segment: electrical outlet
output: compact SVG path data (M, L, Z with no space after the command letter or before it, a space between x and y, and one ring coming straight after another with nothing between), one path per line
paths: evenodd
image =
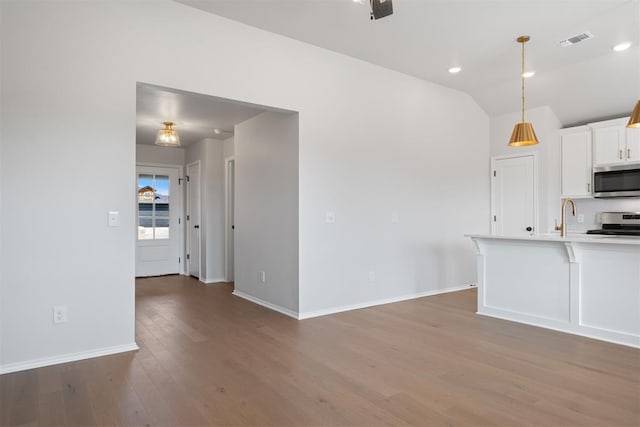
M579 223L583 223L584 221L584 215L582 214L578 214L577 217L577 222Z
M266 272L264 271L260 271L259 274L259 279L260 283L265 284L266 282Z
M375 282L376 278L375 271L369 271L368 276L368 281L372 283Z
M67 307L65 306L54 306L53 309L53 321L55 324L59 323L63 323L67 322Z
M325 223L335 223L335 213L333 212L326 212L325 217Z

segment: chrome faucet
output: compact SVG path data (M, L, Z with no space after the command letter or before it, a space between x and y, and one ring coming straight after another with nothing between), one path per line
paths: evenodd
M555 226L555 230L560 232L560 237L566 237L566 206L569 202L572 206L572 215L576 217L576 206L574 200L567 198L562 199L561 212L561 224Z

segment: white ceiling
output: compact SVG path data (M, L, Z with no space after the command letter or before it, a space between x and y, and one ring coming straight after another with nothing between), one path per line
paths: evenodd
M158 131L164 121L173 121L180 137L182 147L186 147L195 142L208 138L223 140L232 136L235 125L267 110L261 107L225 99L146 84L138 83L137 90L136 143L153 145ZM219 129L224 132L216 134L213 129Z
M526 81L527 109L549 104L564 126L628 114L640 96L640 0L493 0L394 0L394 15L375 21L370 21L368 0L360 4L350 0L177 0L182 3L266 30L306 42L468 93L491 116L517 111L520 107L520 46L515 40L520 34L529 34L532 40L526 45L526 68L536 70L536 75ZM558 41L584 31L592 32L594 38L566 48L561 47ZM634 45L625 52L617 53L610 50L613 45L628 40ZM450 75L446 70L454 65L462 66L462 73Z

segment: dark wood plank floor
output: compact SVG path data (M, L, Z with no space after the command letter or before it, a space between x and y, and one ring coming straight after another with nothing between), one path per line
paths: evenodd
M192 278L172 276L137 280L136 333L140 351L70 363L0 376L0 421L2 425L283 425L330 425L509 426L528 425L561 426L640 426L640 350L475 315L475 289L300 321L292 319L232 296L232 284L204 286Z

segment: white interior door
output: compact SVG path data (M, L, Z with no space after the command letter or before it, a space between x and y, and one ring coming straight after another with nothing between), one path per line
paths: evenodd
M234 244L235 222L234 216L235 210L235 159L228 159L227 161L226 176L227 190L226 207L226 269L225 280L228 282L234 281Z
M537 186L536 175L536 162L535 153L524 155L504 157L492 158L492 182L492 233L499 235L529 235L537 232L537 199L536 190Z
M179 273L179 261L180 234L179 221L181 206L181 196L178 183L179 173L179 168L137 166L137 222L136 255L136 277L153 276Z
M187 229L187 268L188 274L200 279L200 269L201 221L201 199L200 184L200 162L198 161L187 165L187 221L186 225Z

